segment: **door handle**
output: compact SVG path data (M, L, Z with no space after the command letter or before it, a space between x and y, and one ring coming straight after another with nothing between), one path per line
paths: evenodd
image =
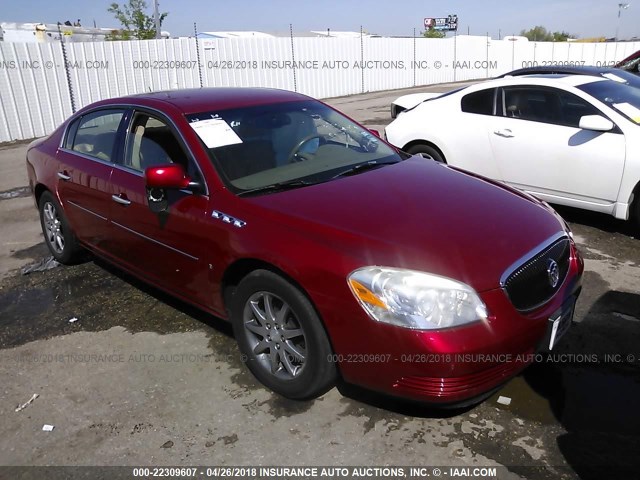
M514 137L514 135L511 129L500 129L502 130L498 130L494 131L494 134L505 138L510 138Z
M113 200L117 203L127 206L131 204L131 201L126 198L126 195L122 194L118 195L112 195L112 200Z
M64 181L68 181L71 180L71 176L68 175L66 170L63 172L58 172L57 175L60 179Z

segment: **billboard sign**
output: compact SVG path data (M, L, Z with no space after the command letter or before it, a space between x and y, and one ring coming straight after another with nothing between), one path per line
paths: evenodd
M448 15L447 17L435 18L432 17L424 18L424 28L428 30L432 28L439 31L457 31L458 25L458 15Z

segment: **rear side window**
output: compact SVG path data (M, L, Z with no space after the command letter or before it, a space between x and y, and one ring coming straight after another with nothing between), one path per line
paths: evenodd
M106 161L112 161L117 132L125 111L109 109L88 113L77 120L70 126L65 143L65 147L71 150Z
M488 89L477 92L471 93L463 97L461 103L462 112L486 115L493 115L494 109L493 110L494 105L495 89Z

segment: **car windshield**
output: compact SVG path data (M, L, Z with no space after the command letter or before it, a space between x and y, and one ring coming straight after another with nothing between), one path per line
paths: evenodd
M613 69L601 73L600 75L605 78L616 81L620 83L624 83L628 85L633 87L640 88L640 77L634 74L629 72L622 69Z
M276 191L278 186L301 186L328 181L348 173L364 172L370 168L353 168L362 164L371 167L401 161L403 157L367 130L359 126L334 110L319 102L310 100L270 104L188 115L187 119L203 141L216 168L232 190L238 194L262 191Z
M640 125L640 89L621 83L614 81L596 81L577 87L581 90L597 99L635 123Z

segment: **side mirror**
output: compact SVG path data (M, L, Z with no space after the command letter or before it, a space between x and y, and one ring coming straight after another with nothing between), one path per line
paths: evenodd
M146 186L151 189L182 189L190 187L191 180L187 175L182 165L176 163L159 166L150 167L145 170L145 178Z
M584 130L588 130L601 132L605 132L613 130L615 126L611 121L599 115L588 115L580 117L579 128Z
M377 137L380 138L382 138L380 133L379 130L375 129L369 129L369 131Z

